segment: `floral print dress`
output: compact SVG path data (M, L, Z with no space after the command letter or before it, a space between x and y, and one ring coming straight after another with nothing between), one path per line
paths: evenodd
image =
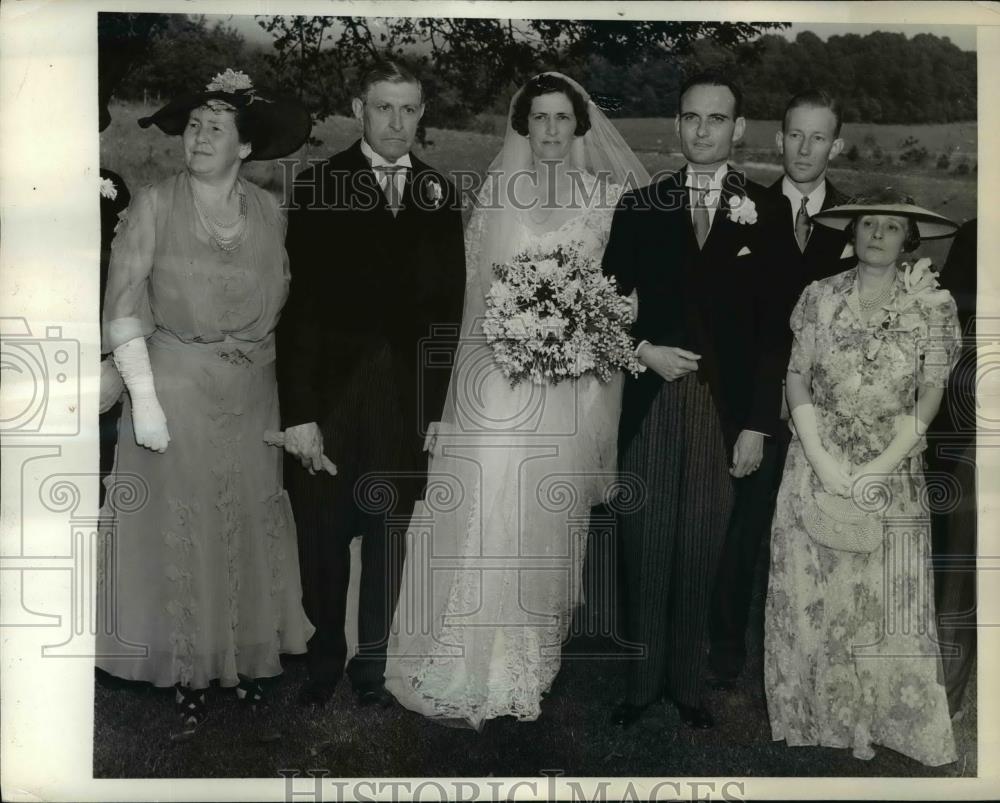
M933 767L956 760L934 620L927 489L919 445L888 480L889 492L883 500L885 545L870 554L833 550L813 542L803 525L802 512L812 493L822 488L794 435L783 473L772 530L770 575L765 618L765 686L773 740L785 740L789 746L851 747L856 758L873 758L873 744L883 745ZM794 341L789 370L808 376L821 442L833 457L857 467L879 455L892 441L898 416L913 412L918 386L945 387L959 345L956 309L950 294L925 281L919 291L898 275L889 302L865 323L861 318L856 285L857 268L807 286L791 317Z

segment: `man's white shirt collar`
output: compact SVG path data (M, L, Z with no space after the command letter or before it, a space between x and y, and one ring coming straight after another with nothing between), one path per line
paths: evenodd
M364 138L361 139L361 148L362 152L373 167L380 166L404 166L408 168L412 168L410 154L406 153L394 162L389 161L373 150Z
M705 201L708 207L709 222L710 227L714 221L714 216L720 200L723 180L729 169L729 163L724 163L706 180L704 172L697 172L698 177L696 182L696 168L688 162L685 172L685 186L690 189L707 189ZM691 214L693 215L693 197Z
M826 182L825 177L813 191L807 196L796 187L786 175L782 181L782 192L790 201L793 227L803 197L807 197L806 209L811 218L820 212L826 195Z

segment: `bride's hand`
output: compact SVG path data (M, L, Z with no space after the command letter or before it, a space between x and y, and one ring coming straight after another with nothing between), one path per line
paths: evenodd
M429 423L423 446L423 450L433 457L434 455L440 426L440 422L434 422Z

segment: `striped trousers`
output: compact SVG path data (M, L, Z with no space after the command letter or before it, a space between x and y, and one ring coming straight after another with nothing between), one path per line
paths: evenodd
M699 705L707 661L706 632L714 576L733 503L733 485L728 470L731 461L709 387L691 373L673 382L664 382L633 439L623 447L619 467L623 473L635 475L645 488L645 504L620 516L620 527L625 586L625 628L629 641L644 648L644 657L629 661L626 702L635 705L649 704L665 693L681 704Z

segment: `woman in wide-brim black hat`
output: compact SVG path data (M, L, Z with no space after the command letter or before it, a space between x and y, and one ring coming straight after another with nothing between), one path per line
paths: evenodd
M261 96L246 75L227 69L201 91L182 96L139 123L183 138L185 169L135 193L114 240L103 319L103 351L111 352L128 390L114 472L109 480L105 514L114 519L115 556L102 575L114 604L98 635L98 667L119 677L175 688L181 735L190 735L206 716L205 690L212 681L238 689L238 696L256 710L265 700L263 679L281 674L281 652L303 653L313 630L303 611L294 525L281 480L281 452L265 443L265 434L280 429L274 365L274 332L290 280L284 241L285 221L275 197L239 176L243 161L284 156L300 148L310 133L309 114L298 103Z
M935 767L955 760L956 754L945 688L940 681L933 596L917 590L931 588L928 497L922 466L923 434L938 408L958 352L959 334L955 303L947 291L940 289L928 259L904 263L902 255L916 250L922 239L950 236L957 228L952 221L914 204L913 199L892 190L879 190L813 216L815 223L849 230L858 262L853 269L807 286L789 321L795 337L785 384L794 427L772 524L771 561L765 623L765 686L773 738L789 744L851 748L856 758L869 759L880 744Z

